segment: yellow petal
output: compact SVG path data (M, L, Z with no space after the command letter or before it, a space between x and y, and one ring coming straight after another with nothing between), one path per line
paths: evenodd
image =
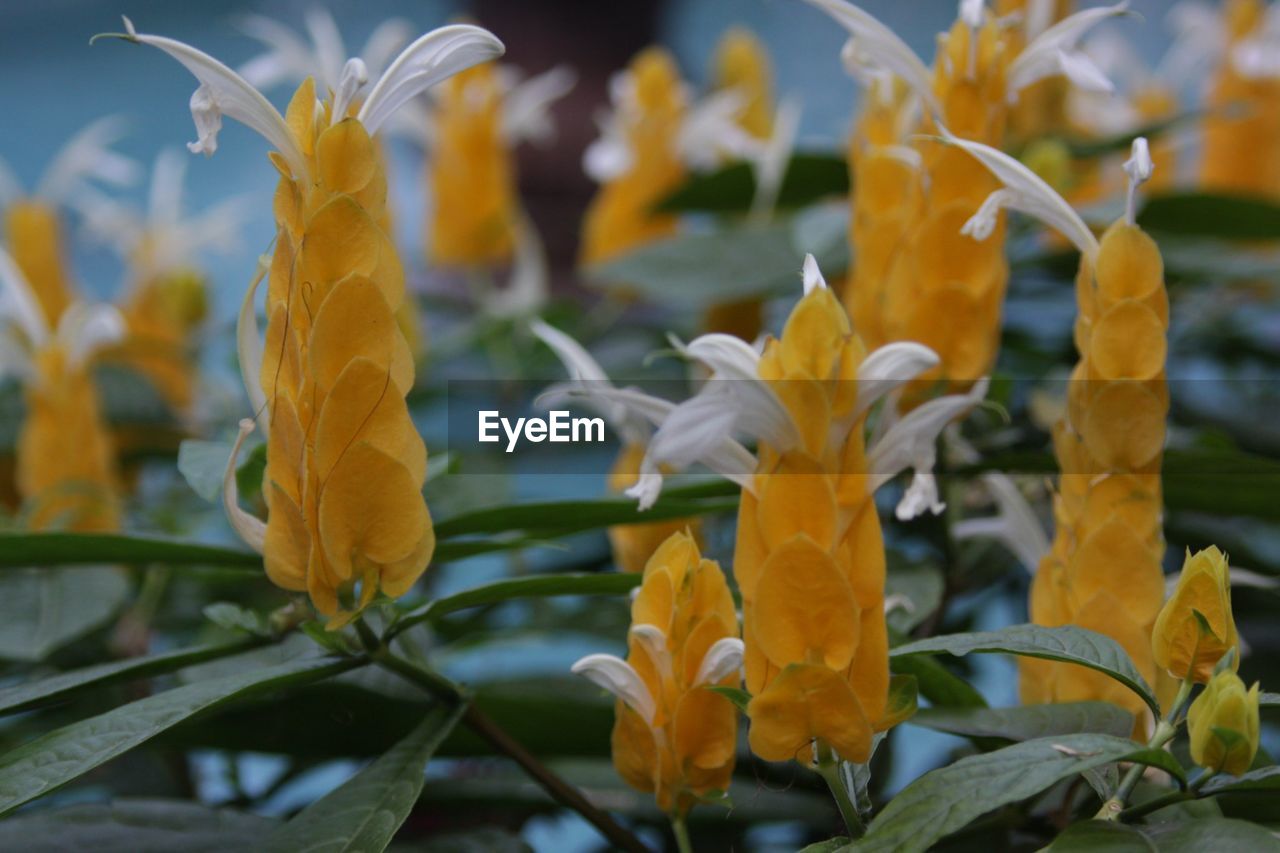
M638 790L648 793L654 791L655 772L657 763L652 734L644 720L634 711L620 701L615 704L615 721L611 738L613 762L616 770L625 782Z
M807 661L822 661L833 670L843 670L853 658L858 642L859 613L850 586L831 556L807 537L800 535L773 550L766 562L757 585L754 612L754 633L761 650L778 666Z
M1092 329L1087 353L1093 374L1100 379L1120 379L1143 380L1154 378L1164 369L1166 353L1166 339L1164 326L1154 312L1143 304L1133 300L1124 300L1113 305L1097 320Z
M760 484L757 516L766 547L775 548L795 534L804 533L823 548L831 547L836 533L838 508L831 482L820 463L805 454L794 452L787 455L775 471L758 478Z
M1121 520L1113 520L1088 536L1078 549L1069 565L1067 577L1073 599L1079 607L1101 590L1109 591L1122 605L1136 624L1149 625L1155 618L1163 601L1164 583L1159 554L1153 551Z
M361 123L354 119L346 119L330 127L320 134L317 143L317 156L320 182L329 192L355 194L369 184L377 169L377 152L373 142Z
M373 273L378 263L380 250L384 236L368 212L348 196L340 195L334 197L314 213L306 225L299 257L299 273L301 281L308 282L319 290L350 275L367 276Z
M392 383L387 369L366 358L356 358L345 367L322 404L315 433L316 469L322 480L326 477L347 447L358 441L364 441L403 463L414 480L420 483L425 476L426 449L412 421L404 400Z
M731 765L734 759L737 731L736 708L727 698L705 688L695 688L684 693L678 704L674 721L674 746L682 764L702 769L711 769Z
M278 586L288 590L301 591L307 589L307 568L310 558L310 538L300 508L278 485L270 484L266 492L269 512L264 543L264 566L269 579Z
M1102 386L1089 404L1082 426L1082 435L1089 452L1108 470L1130 471L1140 469L1154 458L1163 448L1165 436L1165 419L1167 408L1156 394L1140 383L1129 381L1115 381Z
M768 761L806 760L810 758L809 747L814 739L820 738L831 746L847 761L861 763L869 760L872 729L848 683L835 672L817 664L795 664L788 667L761 693L749 703L748 712L751 722L748 739L753 753Z
M328 394L342 372L354 359L363 358L385 371L392 366L392 343L400 334L390 307L377 289L368 279L353 276L338 283L319 307L313 326L309 351L310 371L321 391ZM397 394L402 396L405 390L396 382Z

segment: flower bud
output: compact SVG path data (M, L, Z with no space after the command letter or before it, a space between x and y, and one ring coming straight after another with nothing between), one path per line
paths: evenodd
M1202 693L1192 704L1188 712L1188 723L1191 755L1196 764L1210 771L1241 775L1251 766L1259 744L1259 686L1255 683L1247 692L1243 681L1233 672L1225 671L1213 676Z
M1226 556L1216 547L1211 546L1195 554L1188 553L1174 592L1158 615L1153 631L1153 653L1156 664L1180 680L1190 674L1197 682L1205 683L1209 681L1213 668L1223 655L1237 644L1237 635L1231 610L1228 561ZM1197 611L1203 618L1203 625L1196 615ZM1232 670L1239 666L1233 662Z

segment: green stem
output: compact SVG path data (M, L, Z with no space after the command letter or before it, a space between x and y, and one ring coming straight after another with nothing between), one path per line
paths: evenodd
M505 755L517 764L557 802L575 811L595 826L613 846L631 853L648 853L647 849L637 838L589 801L583 794L552 771L477 707L459 687L436 673L398 656L372 636L373 632L360 619L355 623L363 642L369 643L369 636L378 645L369 652L373 661L423 689L442 701L454 704L465 703L467 707L461 720L497 752Z
M671 817L671 825L679 853L693 853L693 849L689 835L685 815L673 814Z
M1159 723L1147 744L1149 748L1163 748L1176 734L1181 709L1189 696L1194 682L1189 672L1164 718ZM1125 804L1145 769L1143 765L1135 763L1125 775L1115 795L1105 802L1095 815L1095 819L1114 821L1118 820L1125 809Z
M1124 809L1119 816L1122 821L1131 821L1170 805L1200 798L1200 791L1204 784L1216 775L1216 771L1203 773L1193 780L1186 791L1174 791L1140 804Z
M865 834L866 828L859 813L842 780L839 767L839 760L829 746L819 744L819 759L816 765L817 772L822 776L835 800L851 838L860 838Z

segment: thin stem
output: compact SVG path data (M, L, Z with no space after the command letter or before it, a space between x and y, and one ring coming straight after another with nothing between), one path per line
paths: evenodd
M819 759L815 768L825 781L835 800L851 838L860 838L865 834L866 828L859 813L842 780L839 767L839 760L829 746L819 744Z
M1217 775L1217 771L1207 771L1202 773L1190 783L1187 791L1173 791L1143 803L1124 809L1119 816L1122 821L1131 821L1163 808L1177 803L1200 798L1200 790L1210 779Z
M693 853L693 849L689 835L685 816L682 814L673 814L671 817L671 825L679 853Z
M514 761L557 802L575 811L591 823L614 846L630 853L649 853L646 847L632 834L594 805L578 790L553 772L475 705L468 696L450 681L393 653L383 644L369 653L376 663L417 685L442 701L468 705L461 720L494 749ZM357 620L357 631L364 622Z
M1149 748L1162 748L1176 733L1181 709L1189 696L1194 684L1191 672L1189 672L1164 718L1159 723L1147 744ZM1135 763L1127 772L1115 794L1107 800L1095 815L1095 819L1114 821L1118 820L1125 809L1125 804L1145 769L1143 765Z

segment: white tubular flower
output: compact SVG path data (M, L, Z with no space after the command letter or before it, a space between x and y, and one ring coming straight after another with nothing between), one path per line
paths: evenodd
M1013 209L1034 217L1056 229L1073 242L1089 259L1096 255L1098 243L1092 232L1069 203L1021 162L990 146L956 137L942 127L943 141L964 149L985 166L1005 187L990 194L977 213L962 227L962 233L979 240L986 239L994 230L1001 208Z
M1040 80L1060 74L1064 75L1076 86L1085 90L1109 92L1114 88L1106 76L1079 46L1081 39L1094 27L1108 18L1128 12L1128 0L1123 1L1112 6L1087 9L1072 15L1045 30L1035 37L1011 63L1007 72L1010 98L1016 100L1017 93Z
M674 340L676 348L688 357L701 363L713 372L707 387L724 392L718 399L726 399L733 410L735 427L743 434L764 441L783 453L801 443L801 433L786 407L770 385L759 377L759 352L736 336L720 333L713 333L698 337L685 346Z
M551 106L571 92L577 82L577 73L566 65L560 65L520 81L515 70L505 67L499 69L504 78L503 115L503 133L512 145L526 140L542 145L552 141L555 135L555 127L550 114Z
M246 34L268 47L268 51L241 66L238 73L255 86L263 89L284 83L297 83L309 76L315 77L319 85L333 92L337 92L348 55L344 40L332 16L326 9L314 8L305 14L306 37L280 21L262 15L250 14L239 19L238 24ZM402 19L395 18L384 21L377 26L358 55L372 77L378 76L390 61L410 40L413 34L412 25Z
M78 367L85 365L95 353L122 340L126 331L124 319L113 305L77 301L68 306L59 319L54 338L67 354L69 363Z
M1154 163L1151 156L1147 139L1143 137L1138 137L1132 142L1130 158L1124 163L1123 168L1128 178L1126 202L1126 222L1131 225L1135 224L1137 190L1144 183L1150 179L1154 172Z
M725 637L715 642L705 653L693 680L692 686L714 685L729 675L741 669L744 656L744 642L736 637Z
M896 508L896 515L901 520L909 520L926 512L939 513L946 507L939 499L932 470L936 461L936 444L938 436L946 426L960 417L984 398L989 384L988 379L982 378L966 394L942 396L924 403L893 423L877 441L868 448L867 465L869 476L868 491L873 492L908 468L914 471L913 479Z
M35 196L52 203L64 203L82 186L85 179L90 178L112 186L130 186L141 177L141 169L135 161L111 150L109 146L119 140L125 133L124 120L117 116L108 116L90 123L69 140L55 156L37 185Z
M606 654L593 654L582 658L570 667L573 673L584 677L614 695L642 717L651 728L654 724L657 711L656 703L648 688L635 670L625 661L615 656Z
M879 400L940 363L940 357L929 347L913 342L897 342L887 344L868 354L859 367L857 374L857 398L853 414L855 419L864 413Z
M848 53L874 69L891 72L901 78L933 113L938 114L941 110L932 89L930 72L924 62L892 30L866 11L844 0L806 0L812 5L822 10L843 26L852 35L857 46Z
M997 508L997 515L991 517L966 519L957 523L952 530L957 540L989 538L997 540L1013 554L1029 573L1034 573L1043 557L1050 549L1049 539L1040 521L1022 493L1008 476L997 472L988 472L981 477Z
M742 128L738 120L744 101L742 94L733 88L712 93L690 106L678 132L676 144L682 161L693 170L704 170L713 168L725 161L737 159L755 160L760 158L764 147L761 142Z
M246 438L253 430L255 426L254 420L246 418L239 421L239 432L224 470L222 501L225 513L234 531L243 541L259 554L264 552L266 525L263 521L243 510L239 505L236 472L240 450Z

